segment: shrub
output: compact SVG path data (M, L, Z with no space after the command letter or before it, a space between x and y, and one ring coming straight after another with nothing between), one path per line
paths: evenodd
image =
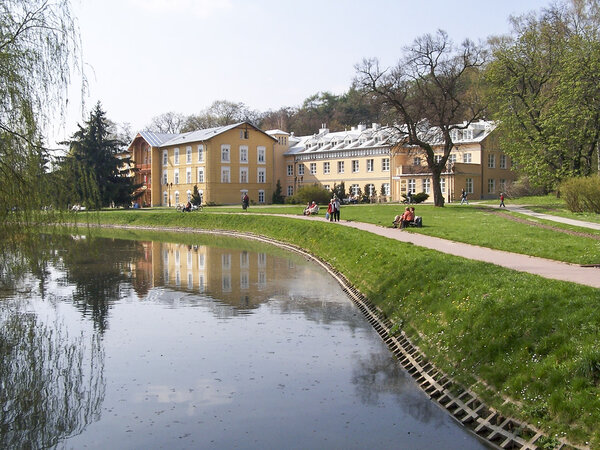
M327 204L332 196L332 193L318 184L308 185L301 187L293 197L292 203L306 203L314 201L318 204Z
M573 178L565 180L560 186L560 191L566 203L568 209L572 212L587 212L600 213L600 177L596 175L597 176Z
M421 203L428 199L429 195L424 192L421 192L416 194L412 194L411 199L411 203ZM403 198L404 198L404 202L408 202L407 196L406 194L402 194Z

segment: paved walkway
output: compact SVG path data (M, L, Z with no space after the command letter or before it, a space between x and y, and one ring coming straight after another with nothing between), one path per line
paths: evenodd
M600 268L594 267L583 267L578 265L498 250L443 239L403 230L384 227L372 224L341 220L338 224L345 226L373 233L385 237L450 254L474 260L491 263L514 270L526 272L547 278L572 282L593 287L600 288ZM307 220L325 221L324 216L301 216L279 215L284 217L301 218ZM582 222L573 220L580 227ZM548 216L556 219L565 220L554 216ZM599 224L583 222L594 226Z
M523 206L517 205L509 205L506 209L510 211L534 217L551 221L558 222L590 229L600 230L600 223L596 223L592 222L566 218L547 214L539 213L530 210Z

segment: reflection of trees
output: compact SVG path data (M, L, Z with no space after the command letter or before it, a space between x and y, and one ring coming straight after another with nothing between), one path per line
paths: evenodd
M105 392L103 373L104 355L99 334L87 346L83 336L71 341L63 325L58 324L54 327L38 324L34 315L11 312L10 316L5 312L5 318L0 317L0 406L0 448L44 448L54 446L62 439L80 433L91 422L98 419Z
M363 403L377 405L380 395L391 395L396 397L403 410L420 422L427 423L440 415L434 414L438 409L417 387L410 376L393 357L389 352L371 354L369 358L363 358L358 360L353 371L352 381Z
M142 249L142 243L135 241L89 238L76 241L69 245L62 259L66 270L67 282L75 286L73 297L74 304L84 315L92 318L96 327L102 332L108 327L108 315L112 304L121 298L123 290L131 280L131 266L140 256Z

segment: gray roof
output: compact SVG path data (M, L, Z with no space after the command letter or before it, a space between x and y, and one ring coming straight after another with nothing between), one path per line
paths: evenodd
M147 143L153 147L159 147L165 142L178 135L171 133L157 133L150 131L142 131L138 133Z
M205 129L184 133L157 133L150 131L142 131L138 134L144 139L153 147L163 147L173 145L180 145L188 143L208 140L215 136L235 128L241 125L245 124L249 125L257 130L263 132L249 122L240 122L238 123ZM271 139L276 140L275 138L269 135Z

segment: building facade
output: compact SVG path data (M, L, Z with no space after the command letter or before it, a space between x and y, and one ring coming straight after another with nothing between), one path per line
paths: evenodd
M430 195L428 202L433 201L432 177L421 149L400 144L397 129L390 127L359 125L348 130L331 133L324 124L319 132L308 136L297 136L282 130L263 131L246 122L226 126L179 134L163 134L144 131L137 134L129 147L136 169L135 182L143 185L139 203L143 206L175 206L189 201L196 185L204 204L237 204L246 192L254 204L271 203L276 184L280 183L283 197L292 196L303 186L318 184L329 190L343 183L350 198L366 193L375 202L401 202L406 195L424 192ZM452 139L454 144L440 182L442 193L446 202L458 201L463 188L471 199L496 198L515 177L510 159L501 149L494 131L496 127L493 122L481 121L463 125L464 129L453 129ZM436 158L442 158L443 144L433 142Z
M275 139L249 123L242 123L179 134L164 134L142 131L136 135L129 147L137 169L135 182L143 184L140 204L148 206L173 206L186 203L191 197L196 186L205 204L237 204L246 192L253 203L263 204L271 201L274 183L274 149Z
M398 144L398 134L394 128L373 124L371 128L361 125L342 132L331 132L324 126L315 135L298 137L280 130L266 131L277 139L275 154L281 168L275 177L280 179L284 196L294 195L301 186L318 183L329 190L343 182L349 196L356 196L359 192L368 194L372 201L402 201L407 193L425 192L430 195L428 201L433 201L432 177L427 167L424 153L421 149ZM514 178L509 157L503 153L494 134L495 123L480 121L453 131L452 137L454 145L449 157L446 170L442 174L440 182L445 202L452 202L460 199L461 190L465 189L471 199L496 198ZM436 157L441 159L444 147L440 143L434 146Z

